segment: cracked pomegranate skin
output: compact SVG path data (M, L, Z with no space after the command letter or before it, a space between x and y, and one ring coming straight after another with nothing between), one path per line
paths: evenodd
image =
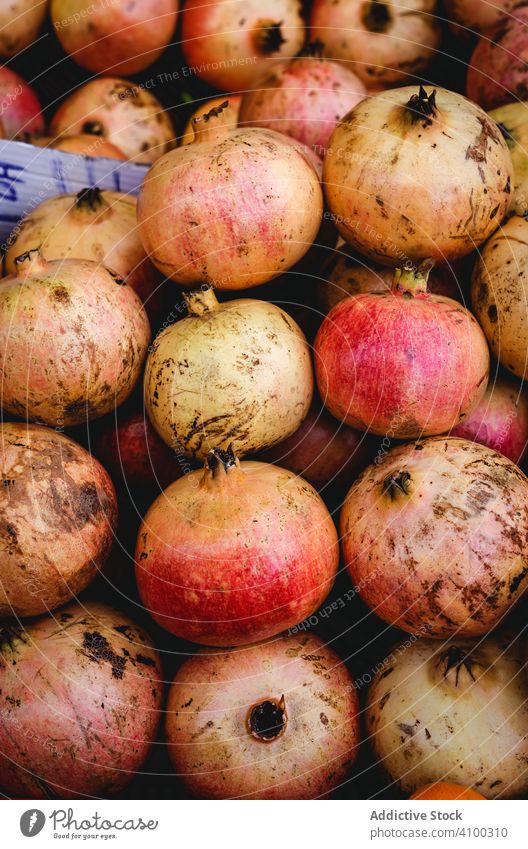
M485 338L476 320L461 304L441 296L425 295L408 298L400 292L384 294L369 294L354 296L341 301L327 316L320 329L315 342L315 364L319 393L326 406L335 417L356 429L399 438L408 438L445 433L462 420L483 395L488 384L489 354Z
M146 609L160 625L180 637L202 644L216 646L242 645L272 636L295 625L318 608L331 589L338 566L338 544L335 526L321 498L305 480L271 464L248 461L226 469L221 465L213 472L209 469L190 473L174 483L156 500L147 513L139 532L136 550L136 577L141 599Z

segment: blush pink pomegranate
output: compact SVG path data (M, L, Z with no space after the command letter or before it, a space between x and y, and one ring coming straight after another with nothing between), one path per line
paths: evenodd
M415 270L397 269L391 291L384 293L357 295L340 301L324 320L315 341L315 364L319 393L325 405L336 418L358 429L384 435L389 431L398 439L443 433L462 421L484 394L488 382L489 360L488 345L479 324L469 311L452 299L427 293L428 263Z
M315 635L284 636L239 650L201 651L181 666L170 689L165 727L169 753L174 769L192 795L208 799L313 799L327 796L344 781L356 758L360 736L359 705L354 683L343 661Z
M0 725L0 787L11 796L28 799L100 797L118 793L141 767L156 736L163 694L162 672L159 658L150 638L128 617L103 604L86 602L72 605L25 625L5 625L0 628L0 688L2 695L2 721Z
M379 0L314 0L311 12L310 25L311 38L322 42L326 56L346 62L348 67L362 79L368 87L398 83L410 75L419 75L434 59L442 37L441 25L436 16L437 0L400 0L396 3Z
M494 27L481 36L476 45L468 66L466 88L467 97L479 104L487 111L504 104L526 99L528 88L528 72L525 61L528 49L528 7L522 4L510 15L503 16Z
M463 422L452 430L450 435L472 440L500 452L519 465L524 458L528 442L528 398L524 386L513 378L501 375L490 380L486 392L480 401Z
M366 435L339 422L328 414L318 398L312 405L308 414L296 432L287 439L259 454L258 459L275 464L301 476L319 490L332 486L338 487L351 482L370 460L371 448Z
M174 483L155 501L145 516L138 535L136 550L136 580L143 604L157 622L176 635L206 645L228 646L245 644L272 636L296 624L317 609L332 587L338 564L337 534L332 520L321 498L308 483L289 472L271 464L248 461L239 462L231 451L214 450L209 454L204 471L191 472Z
M169 448L160 438L150 423L145 413L133 410L124 412L120 409L116 414L106 418L95 438L93 449L104 465L111 473L114 481L122 480L125 486L151 488L156 486L163 489L191 468L186 459Z
M6 66L0 66L0 90L1 120L5 138L10 139L21 133L31 133L40 134L44 132L44 120L41 110L40 103L34 91L21 76Z
M288 135L309 146L322 158L327 148L330 137L338 121L367 94L364 84L346 65L312 56L304 56L291 59L284 59L274 63L259 76L250 90L242 98L238 122L242 125L266 127Z
M436 437L399 447L388 452L379 463L369 466L349 490L340 518L343 556L352 581L369 607L384 621L409 632L439 638L455 635L471 637L484 634L499 623L528 586L528 480L516 465L500 453L468 440L448 437Z
M185 145L163 156L145 176L138 202L138 223L143 244L152 261L163 274L186 286L213 283L216 288L241 289L267 282L293 266L310 248L317 235L321 222L323 200L320 181L312 163L297 142L270 129L248 128L231 129L221 121L222 104L194 121L194 126L200 128L192 144Z
M132 75L148 67L156 61L170 42L174 33L179 3L175 0L141 0L137 2L94 2L90 0L51 0L50 16L57 36L64 49L76 63L92 72Z
M235 92L250 88L259 72L274 58L294 56L300 51L305 38L304 23L299 0L267 0L264 5L258 0L211 0L205 5L202 0L185 0L182 12L182 26L181 41L183 53L188 65L198 77L219 89Z

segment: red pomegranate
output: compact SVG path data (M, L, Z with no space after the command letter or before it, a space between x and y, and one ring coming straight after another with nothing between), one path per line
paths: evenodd
M126 486L159 487L163 489L191 468L189 461L173 452L159 437L143 412L131 411L122 412L119 408L114 416L107 417L101 424L101 428L95 439L94 452L111 474L114 481L122 480Z
M450 435L471 440L498 451L519 465L523 460L528 442L528 398L522 383L508 376L500 376L490 381L485 394L463 422L452 430Z
M312 799L325 797L343 781L355 759L360 735L358 699L352 678L340 658L316 636L304 633L279 638L242 649L215 652L201 651L181 666L171 687L167 708L166 731L169 755L179 776L193 796L214 799L238 798L253 799Z
M370 453L366 435L339 422L327 413L319 399L313 402L307 416L294 434L285 440L258 455L258 459L276 464L301 476L319 490L331 486L349 485L356 476L370 461Z
M182 50L191 72L217 88L234 92L250 88L259 72L273 58L296 56L302 46L306 35L299 0L266 0L265 5L258 0L210 0L206 3L201 0L186 0L182 13Z
M494 27L488 30L479 38L468 67L466 90L467 97L476 102L487 111L503 104L526 100L528 89L528 71L526 61L528 53L528 6L520 5L513 14L503 16Z
M1 119L5 137L12 138L23 132L39 134L44 132L44 120L38 98L29 84L19 75L6 66L0 66L0 95Z
M459 423L482 397L488 383L489 354L486 340L475 318L459 302L427 292L428 262L416 269L397 269L391 291L384 293L357 295L342 300L324 320L315 341L315 362L319 393L332 414L353 427L383 435L390 431L396 439L443 433Z
M270 464L248 461L239 463L232 452L215 449L209 454L204 471L191 472L172 484L151 506L139 531L136 549L136 578L142 601L155 620L176 635L207 645L229 646L249 643L272 636L294 625L316 610L331 589L338 565L338 544L334 524L321 498L307 482L285 470Z
M284 59L274 63L257 78L252 89L245 93L242 99L239 116L239 124L266 127L285 134L312 148L318 156L323 157L331 135L338 121L366 96L365 85L346 65L313 56L303 56L290 59Z

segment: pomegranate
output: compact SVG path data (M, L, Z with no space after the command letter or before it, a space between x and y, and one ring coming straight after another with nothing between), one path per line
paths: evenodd
M307 158L283 136L270 130L250 128L230 130L221 120L219 107L194 121L203 127L192 144L181 147L164 156L147 174L140 193L138 208L138 220L143 243L153 262L165 275L184 285L213 282L217 288L240 289L266 282L294 265L306 252L317 236L322 214L322 193L319 179Z
M380 664L368 694L366 724L374 752L392 780L408 793L428 782L456 781L472 787L489 799L525 795L528 789L528 773L518 766L528 761L528 739L526 735L528 716L528 683L522 672L523 658L518 639L511 644L507 635L486 638L477 642L457 638L441 645L434 641L421 639L395 646L388 658Z
M486 389L489 369L489 355L486 340L475 318L460 304L451 299L427 293L427 276L429 267L427 263L416 269L398 269L395 273L392 289L385 293L369 293L346 298L337 304L324 320L315 341L315 362L318 388L325 405L335 417L358 429L383 435L390 431L397 439L443 433L460 422L480 400Z
M174 145L174 131L169 117L158 100L148 91L141 87L121 79L110 77L101 77L87 82L67 97L55 113L50 124L50 133L55 136L87 134L106 138L128 157L138 163L152 163Z
M131 393L140 377L150 337L149 323L138 296L117 274L94 262L70 259L46 262L37 250L18 257L16 273L4 279L0 286L0 369L1 405L8 413L58 427L73 425L102 416L124 401Z
M266 127L288 135L309 146L321 157L326 152L331 134L339 120L362 99L366 96L366 89L360 79L344 65L312 56L304 56L291 59L283 59L274 63L256 80L252 89L243 95L239 119L242 125Z
M157 486L163 489L191 468L188 461L171 451L159 437L144 414L133 410L123 413L121 408L116 412L116 416L109 417L103 422L94 442L94 452L109 470L115 481L122 479L126 487L150 487Z
M226 97L222 96L201 101L199 105L192 114L186 124L180 140L181 145L192 143L195 138L195 130L200 133L201 122L194 123L196 119L200 118L213 110L218 110L219 121L229 129L237 128L239 111L241 99L240 95L229 95L226 106Z
M44 120L38 98L34 91L21 76L5 66L0 66L0 117L5 137L10 139L22 132L38 134L44 132Z
M310 19L311 37L322 42L326 56L348 62L350 67L368 86L395 83L412 76L420 74L434 59L442 37L441 25L435 14L437 6L436 0L400 0L397 4L383 0L314 0Z
M525 60L528 44L528 6L519 4L515 9L513 14L501 17L493 28L487 30L479 39L471 57L468 67L466 87L466 96L488 110L503 104L525 99L528 91L528 73Z
M528 377L528 313L527 309L528 285L525 274L525 269L528 258L528 221L518 216L512 216L501 229L486 243L474 268L471 289L472 308L480 323L496 358L511 372L522 379Z
M0 555L0 616L33 616L64 604L87 586L104 562L111 549L117 516L117 502L112 482L100 464L71 439L53 430L25 423L4 423L0 428L0 452L3 486L0 492L3 543Z
M499 376L488 384L486 392L481 400L465 420L451 431L451 435L472 440L500 452L520 466L524 457L528 441L528 397L522 385L510 377Z
M351 255L339 249L329 257L323 265L322 274L315 282L316 300L323 314L327 314L338 303L350 295L386 292L390 290L394 277L394 269L369 261L362 257ZM462 270L452 266L437 266L431 270L428 280L428 289L431 294L442 295L459 301L463 300Z
M143 0L129 3L103 2L95 3L91 0L52 0L50 14L56 34L65 51L70 54L74 61L91 72L131 75L147 68L160 56L172 39L179 5L178 0Z
M147 360L144 385L146 410L152 423L165 442L178 452L192 458L204 459L212 448L227 448L231 443L239 456L260 450L284 439L297 429L308 412L313 392L313 377L308 345L299 327L282 309L270 303L252 299L238 299L219 304L212 288L191 293L186 298L190 316L164 329L155 339Z
M16 257L38 245L45 260L55 260L67 258L90 260L103 264L117 273L140 297L149 306L160 299L156 291L158 284L157 273L147 257L138 234L136 220L136 199L130 195L96 188L86 188L76 194L59 195L42 202L17 224L10 238L4 261L5 274L13 274L16 270Z
M0 57L10 58L21 52L35 41L43 24L47 12L48 0L4 0L0 0Z
M510 211L520 215L525 214L528 209L528 102L516 102L518 103L507 104L491 111L490 115L497 123L508 145L512 158L514 174L514 188Z
M265 6L258 0L213 0L205 5L201 0L185 0L182 12L182 49L190 72L218 89L237 91L250 88L259 72L272 58L295 56L302 47L305 36L300 0L267 0Z
M74 604L24 626L8 625L0 629L0 687L2 694L0 733L0 784L5 792L23 798L97 798L119 792L141 767L156 736L163 692L161 664L149 636L129 618L105 605L88 602L83 605Z
M240 650L216 652L202 650L180 667L169 693L166 722L166 733L170 757L176 771L193 795L213 799L239 798L262 799L315 799L328 794L344 780L356 757L360 733L358 700L351 678L342 660L315 635L304 635L284 636Z
M272 464L247 461L240 463L233 452L216 449L209 454L203 471L192 472L173 483L151 506L139 531L136 549L136 579L143 604L156 621L172 633L201 644L222 646L241 645L272 636L294 625L313 613L327 596L334 582L339 556L336 529L322 499L306 481Z
M487 30L495 25L505 16L510 17L516 14L516 8L520 5L518 0L477 0L443 0L448 20L453 24L452 28L455 34L465 37Z
M121 160L123 161L127 159L124 153L109 141L101 136L95 136L88 134L65 136L60 136L56 138L48 137L25 137L20 139L37 146L60 150L63 152L86 156L94 158L101 157Z
M507 145L495 123L478 107L459 95L446 90L419 87L394 89L360 102L335 128L324 164L324 178L327 201L341 235L358 251L381 263L390 265L421 260L428 256L443 262L454 260L469 253L494 231L506 213L511 199L512 163Z
M332 486L348 485L369 462L371 453L369 444L365 435L336 421L326 412L318 398L312 404L307 416L293 435L258 455L258 459L276 464L301 476L319 490Z
M342 510L340 523L344 558L351 577L365 602L385 621L410 632L441 638L455 634L472 636L486 633L499 622L528 585L528 480L515 464L500 453L464 439L437 437L394 449L365 471L351 487Z

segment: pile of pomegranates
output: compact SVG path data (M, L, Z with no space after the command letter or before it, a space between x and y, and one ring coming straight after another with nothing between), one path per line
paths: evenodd
M514 0L156 0L0 0L0 249L0 796L30 799L174 798L288 800L398 798L430 802L528 798L528 476L528 7Z

